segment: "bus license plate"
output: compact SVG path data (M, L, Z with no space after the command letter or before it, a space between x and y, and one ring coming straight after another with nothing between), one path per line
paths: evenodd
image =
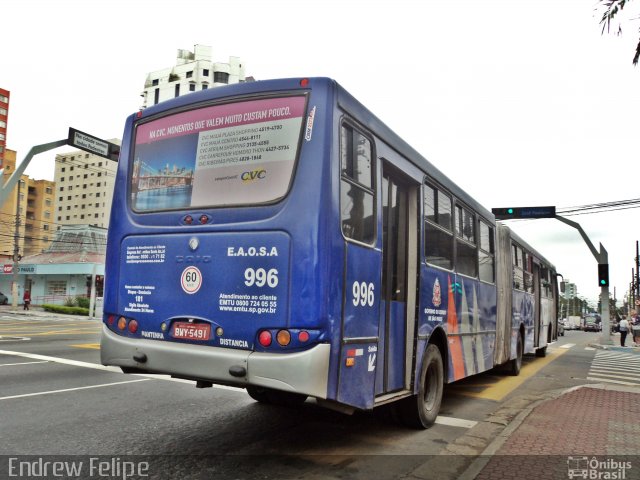
M208 324L180 323L175 323L173 327L173 337L178 339L199 340L210 340L211 326Z

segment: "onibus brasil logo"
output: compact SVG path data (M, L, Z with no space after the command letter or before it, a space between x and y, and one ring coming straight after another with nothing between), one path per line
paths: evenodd
M575 478L605 480L623 480L627 479L627 471L632 469L631 462L608 458L604 460L599 459L595 456L591 458L587 456L577 457L569 456L567 460L568 472L568 478L571 479Z

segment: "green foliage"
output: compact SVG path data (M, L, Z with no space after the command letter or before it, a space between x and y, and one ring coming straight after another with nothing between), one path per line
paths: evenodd
M71 297L66 297L64 303L65 306L71 307L76 306L76 303L75 298Z
M86 297L76 297L76 300L77 306L84 308L89 309L90 305L90 299Z
M43 304L42 307L45 311L56 313L66 314L73 315L80 315L89 316L89 309L77 306L66 306L47 304Z

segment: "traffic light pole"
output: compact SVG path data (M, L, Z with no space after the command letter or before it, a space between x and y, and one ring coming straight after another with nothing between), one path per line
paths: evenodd
M612 345L610 322L609 295L609 290L608 281L606 284L601 286L600 298L601 308L601 318L602 322L601 345ZM600 251L598 252L580 225L557 214L554 218L578 230L599 265L608 264L608 252L600 242Z

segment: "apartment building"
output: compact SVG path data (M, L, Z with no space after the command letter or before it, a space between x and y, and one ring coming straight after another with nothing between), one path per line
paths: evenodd
M0 88L0 169L3 165L3 159L5 155L8 117L9 106L10 92L7 90Z
M227 63L212 61L212 46L195 45L193 52L179 48L177 52L176 65L149 73L145 82L144 89L141 95L143 99L143 108L192 92L203 90L208 88L247 81L254 81L251 77L245 79L245 68L240 58L232 56Z
M115 178L117 163L99 156L80 150L56 154L54 175L56 202L55 222L58 228L64 225L87 225L104 228L108 228ZM120 144L120 140L113 139L109 142Z
M15 251L16 237L17 232L17 252L23 256L38 254L47 249L53 238L55 227L54 213L55 209L55 183L48 180L35 180L23 174L3 205L0 205L0 255L8 255L12 256ZM16 167L16 152L6 148L1 179L3 185L14 172ZM18 224L18 229L16 233L16 220Z

